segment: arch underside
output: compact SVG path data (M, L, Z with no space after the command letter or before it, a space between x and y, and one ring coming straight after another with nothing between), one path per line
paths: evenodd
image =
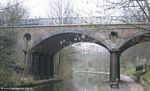
M72 44L79 42L89 42L98 44L106 48L108 48L103 44L101 44L103 43L99 41L94 39L94 38L88 36L83 34L75 33L60 33L62 34L58 34L50 37L46 39L45 39L39 43L34 47L31 49L33 50L40 53L50 53L55 54L63 48Z
M150 40L150 31L146 31L146 32L136 35L130 38L124 43L122 45L119 49L120 53L124 52L124 51L133 46L140 43L145 42L149 42Z
M58 33L60 34L56 34L52 36L50 36L47 38L46 38L40 42L34 47L32 48L33 52L32 59L32 66L31 71L32 69L32 75L34 75L35 79L43 79L47 78L46 79L50 77L51 79L54 75L54 55L61 50L61 49L74 43L81 42L89 42L98 44L106 48L107 48L106 46L99 41L98 41L93 38L88 36L88 35L77 33Z

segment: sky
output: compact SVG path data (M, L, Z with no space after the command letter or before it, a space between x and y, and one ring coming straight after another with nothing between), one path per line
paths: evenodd
M30 14L32 15L30 16L34 18L35 17L39 18L37 17L47 17L48 3L49 3L48 0L25 0L24 3L27 8L28 9Z
M18 0L19 2L23 2L25 7L26 7L29 13L31 18L35 18L38 17L36 18L43 17L47 17L48 1L49 2L48 0ZM0 0L0 3L5 3L10 0Z
M48 17L49 5L49 1L51 0L18 0L19 2L23 2L25 7L26 7L28 11L30 16L29 18L46 18ZM85 16L89 16L89 14L93 11L97 11L98 9L95 4L96 2L96 0L73 0L74 10L76 10L76 12L80 15ZM5 3L9 1L13 1L11 0L0 0L0 3ZM95 16L97 16L101 14L99 13L93 13L95 12L91 13ZM98 0L102 2L99 3L105 3L101 1L103 0Z
M49 6L49 0L24 0L24 3L27 8L28 8L30 13L31 13L31 17L38 17L36 18L43 17L47 17L48 15L48 11L50 7ZM75 8L76 12L81 13L79 14L83 15L83 13L86 13L82 11L89 11L89 12L95 9L93 4L91 2L90 6L88 3L88 7L86 3L85 5L85 2L82 1L90 1L88 0L73 0L74 10Z

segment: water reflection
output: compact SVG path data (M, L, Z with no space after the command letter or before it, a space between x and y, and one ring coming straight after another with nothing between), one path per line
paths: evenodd
M56 83L54 84L50 84L34 88L33 89L32 91L98 91L99 86L100 84L104 84L108 82L108 80L109 76L107 75L94 74L84 73L73 73L72 77L71 77L67 79L65 79L61 82Z

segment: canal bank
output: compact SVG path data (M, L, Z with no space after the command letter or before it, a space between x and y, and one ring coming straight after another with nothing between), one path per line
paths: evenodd
M56 79L52 79L38 80L34 80L29 82L25 82L19 85L6 87L0 87L1 90L12 89L17 89L15 90L19 89L22 90L20 89L24 89L28 88L26 89L32 88L38 86L40 86L48 84L52 84L63 81L63 79L55 78Z
M128 76L124 75L121 75L121 81L119 85L119 88L112 88L110 87L109 76L107 75L91 74L87 73L83 73L77 72L78 73L74 73L72 77L65 79L52 79L36 81L37 82L31 85L27 84L29 85L20 86L16 87L12 87L10 91L42 91L147 91L145 87L140 84L135 82L133 79ZM9 88L3 88L5 89L0 89L3 91L8 91Z

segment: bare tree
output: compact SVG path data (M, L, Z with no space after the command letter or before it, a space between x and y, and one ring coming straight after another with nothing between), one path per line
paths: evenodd
M110 18L109 21L109 22L114 21L118 21L126 23L137 22L150 22L150 1L148 0L86 0L88 1L83 1L83 3L87 4L91 4L91 3L95 4L96 9L93 11L87 13L86 11L83 11L91 17L92 16L93 18L93 14L99 15L97 17L103 16L108 18L106 19Z
M12 26L16 23L13 23L21 19L26 15L26 11L25 9L20 2L15 1L13 2L9 2L6 4L0 4L0 27L4 28L0 28L0 86L3 87L11 86L13 82L15 86L15 80L16 82L18 78L19 80L19 77L14 79L14 77L16 77L21 72L20 68L22 69L21 65L17 63L19 62L19 60L17 56L17 53L15 49L17 42L17 32L13 30L15 30L15 28L7 28L3 27L4 26ZM18 74L13 74L16 73Z
M9 26L8 25L10 26L11 24L11 26L15 24L14 23L21 19L25 17L27 17L28 13L26 8L24 7L22 2L17 2L19 1L15 0L11 2L10 1L4 5L0 4L0 23L1 27L3 25Z
M121 10L120 11L120 16L123 16L124 17L124 21L127 22L136 22L134 21L139 22L150 22L150 5L149 7L150 2L147 0L119 0L119 1L114 3L107 0L109 4L110 2L113 6L114 5L119 7L115 9Z
M48 15L49 19L51 19L51 22L54 24L65 24L72 23L73 11L74 13L73 8L73 4L72 0L50 0L49 6L49 10Z
M124 6L124 10L123 8L124 12L127 12L125 13L124 14L124 15L129 16L134 16L131 18L135 17L135 20L141 22L150 22L150 7L148 1L149 0L130 0L126 6Z

